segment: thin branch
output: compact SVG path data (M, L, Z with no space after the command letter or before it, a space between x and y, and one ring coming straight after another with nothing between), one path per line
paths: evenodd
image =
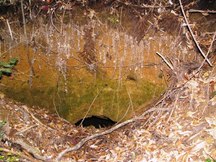
M22 134L27 131L37 126L36 124L33 125L28 127L23 129L23 130L20 131L14 134L17 135Z
M134 115L135 117L136 115L134 109L134 105L130 94L127 88L126 89L127 93L129 98L132 111Z
M158 52L155 53L160 56L167 65L171 70L174 70L174 68L171 64L171 63L167 61L167 60L163 55Z
M125 2L120 1L122 0L117 0L117 2L122 4L126 6L128 6L144 9L152 9L165 8L169 8L173 6L169 6L157 5L149 5L145 4L137 5L131 3Z
M24 11L24 7L23 0L21 0L21 9L22 13L23 25L24 31L24 35L27 41L27 36L26 23Z
M58 112L57 107L55 103L55 95L53 98L53 105L56 113L59 119L69 124L72 124L70 122L63 118L62 118ZM57 93L58 93L58 92L57 91Z
M26 112L27 111L38 124L43 126L49 129L53 130L54 129L44 124L31 113L26 106L22 106L23 110L24 108Z
M0 58L5 56L8 52L19 46L23 43L25 42L23 41L22 41L18 43L13 46L12 46L5 51L1 53L0 54Z
M194 13L205 13L212 14L216 14L216 11L214 10L201 10L191 9L187 12Z
M50 18L51 24L58 33L61 33L61 31L59 31L59 30L54 24L53 19L53 15L55 11L55 10L54 8L51 12Z
M213 65L212 64L203 51L199 45L199 44L196 39L194 34L193 33L193 32L186 17L182 3L182 2L183 1L179 0L180 5L183 16L187 25L189 31L193 39L193 41L194 41L202 56L203 56L205 60L205 62L206 60L210 67L211 66L212 68Z
M215 41L216 37L216 30L213 36L212 41L208 49L206 56L208 57L208 56L212 49L214 41ZM205 61L204 59L197 71L198 73L203 66L204 66Z
M126 111L120 120L118 120L117 124L121 122L126 116L127 115L129 110L131 106L129 103L129 106L128 106Z
M65 8L63 11L63 14L61 18L61 29L60 30L62 34L63 32L64 19L65 13Z
M94 98L87 111L85 115L80 124L81 125L82 125L84 121L91 109L91 108L98 97L102 90L100 90Z
M155 115L155 112L154 113L152 113L152 115L149 117L148 122L149 122L149 124L148 127L146 129L152 128L153 125L160 119L162 112L160 112L157 114L157 116L154 116ZM153 121L151 121L151 117ZM166 114L165 114L166 115ZM154 116L154 117L153 116ZM153 118L152 117L153 117Z
M105 131L89 136L83 139L78 143L74 146L66 149L59 153L55 160L57 161L61 161L60 160L65 154L69 152L78 150L79 149L88 141L98 137L101 136L108 134L128 124L136 121L139 120L143 119L144 116L149 113L156 111L168 111L171 109L169 108L158 108L154 107L152 108L151 108L146 111L141 115L137 117L131 119L123 122Z
M10 35L12 42L13 40L13 36L10 25L8 19L6 21Z
M53 100L53 105L56 113L58 117L58 118L62 118L61 117L58 112L55 102L55 96L54 94L53 98L52 102Z
M170 121L171 117L176 109L177 108L177 104L179 96L179 93L177 93L176 98L174 104L174 108L173 106L169 116L167 120L167 123Z
M31 20L33 19L32 16L32 12L31 7L30 7L29 12L29 16ZM29 6L33 6L32 5L31 0L29 0L28 4L29 2Z
M31 59L30 54L30 50L28 44L27 46L27 52L26 52L28 64L29 64L30 71L29 72L29 85L31 89L32 85L33 78L35 75L35 71L33 66L34 60L34 54Z

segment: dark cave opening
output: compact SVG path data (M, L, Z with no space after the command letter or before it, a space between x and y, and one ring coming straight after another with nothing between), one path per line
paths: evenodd
M103 128L113 126L116 122L111 120L111 119L108 118L103 116L90 116L92 117L88 117L83 120L84 119L81 119L77 122L75 124L76 126L80 126L84 127L93 126L96 128Z

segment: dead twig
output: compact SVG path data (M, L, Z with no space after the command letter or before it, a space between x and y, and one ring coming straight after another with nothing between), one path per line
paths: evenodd
M153 112L148 118L143 125L145 125L143 126L147 125L148 122L150 125L151 120L154 116L156 112ZM149 129L149 126L148 127Z
M167 60L163 55L158 52L155 53L160 56L162 59L167 65L171 70L174 70L174 68L171 64L171 63L167 61Z
M156 111L168 111L171 109L169 108L160 108L155 107L151 108L146 111L141 115L137 117L131 119L123 122L105 131L95 134L94 134L83 139L78 143L74 146L66 149L59 153L55 160L57 161L61 161L60 160L65 154L69 152L78 150L79 149L88 141L98 137L101 136L108 134L128 124L136 121L139 120L143 119L144 116L149 113Z
M216 14L216 11L212 10L201 10L191 9L187 12L194 13L203 13L212 14Z
M25 15L24 11L24 7L23 0L21 0L21 7L22 15L23 25L24 35L26 40L27 40L27 36L26 23Z
M128 106L126 111L120 120L118 120L117 124L121 122L126 116L127 115L129 110L131 106L129 103L129 106Z
M30 49L28 45L27 47L27 52L26 52L28 64L29 64L30 71L29 72L29 82L28 82L30 87L32 87L32 84L33 78L35 75L35 71L33 66L35 59L34 58L34 54L31 59L30 54Z
M131 3L125 2L120 1L122 0L117 0L117 2L122 4L126 6L134 7L144 9L152 9L165 8L169 8L173 6L171 6L167 5L169 6L157 5L149 5L145 4L137 5Z
M98 97L102 90L103 89L101 89L94 98L87 111L85 115L80 124L80 127L82 125L84 121L91 109L93 105Z
M162 114L162 112L159 112L156 117L153 118L154 115L155 115L153 112L152 115L149 117L148 122L149 122L149 125L148 125L147 129L151 128L159 120ZM150 120L154 119L153 121ZM154 118L155 118L155 119Z
M127 109L124 114L121 118L122 119L118 120L117 124L121 122L126 116L128 113L131 106L131 108L132 112L135 118L136 116L134 109L133 102L130 94L127 88L126 89L127 93L130 101L128 106Z
M8 52L21 45L25 42L23 41L22 41L18 43L13 46L10 47L5 51L1 53L0 54L0 58L4 57Z
M182 6L182 2L183 1L179 0L180 5L183 16L186 23L189 31L192 37L194 42L201 54L204 58L205 60L209 65L210 66L212 67L213 65L212 64L203 51L200 46L196 39L194 34L192 30L186 17L186 15L184 11L183 4Z
M59 119L69 124L72 124L70 122L63 118L62 118L58 112L55 102L55 97L53 97L53 105L56 113Z
M49 129L53 130L54 129L44 124L31 113L26 106L22 106L23 109L29 113L32 117L38 124L43 126Z
M59 31L59 30L54 24L53 19L53 15L55 11L55 9L52 9L50 17L50 20L51 24L58 33L61 33L61 31Z
M12 41L14 40L13 37L12 31L9 23L8 18L6 21L8 28L10 36Z
M171 117L176 109L177 108L177 104L179 96L179 93L177 93L176 98L174 103L174 107L172 108L168 118L167 121L167 123L170 121Z
M37 126L35 123L34 125L33 125L29 127L25 128L22 130L14 134L17 135L22 134L27 131Z
M216 30L213 36L212 41L208 49L206 56L208 57L208 56L212 49L214 41L215 41L216 35ZM204 65L205 61L204 59L197 71L198 73Z

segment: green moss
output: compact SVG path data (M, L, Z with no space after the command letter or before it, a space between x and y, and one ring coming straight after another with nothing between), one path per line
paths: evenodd
M73 90L74 95L70 94L64 98L66 98L62 104L64 108L59 108L64 117L73 122L74 122L85 116L98 115L103 115L108 117L116 121L120 120L124 115L125 119L129 118L134 111L130 108L130 110L127 110L132 101L135 111L138 106L142 105L146 102L148 102L153 99L158 98L163 91L165 87L158 86L149 82L141 82L137 85L131 85L126 83L121 86L119 86L117 81L115 82L111 80L97 80L97 83L89 83L90 86L75 88ZM70 107L69 112L65 107ZM130 94L130 98L129 96L128 92ZM125 115L126 112L129 113ZM64 111L61 110L66 110Z
M57 108L57 110L60 115L73 123L82 118L86 116L97 115L102 115L106 116L115 121L121 120L124 116L124 120L130 118L133 113L139 106L149 102L158 98L165 88L164 86L157 85L147 81L141 81L137 82L131 81L123 81L121 86L118 82L110 79L91 79L87 78L82 78L82 83L76 78L71 78L67 81L67 85L68 93L64 92L65 86L61 83L58 88L56 87L45 86L40 88L29 88L27 84L23 86L16 86L16 88L5 89L5 93L9 96L17 100L30 105L36 105L49 108L50 111L55 112Z

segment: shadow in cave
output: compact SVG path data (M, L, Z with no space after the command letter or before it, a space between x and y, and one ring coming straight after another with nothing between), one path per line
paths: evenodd
M77 126L84 126L82 127L94 126L96 128L103 128L111 126L113 126L116 122L106 117L96 116L90 116L92 117L88 117L84 119L85 120L81 119L77 122L74 124ZM81 121L83 120L83 122Z

